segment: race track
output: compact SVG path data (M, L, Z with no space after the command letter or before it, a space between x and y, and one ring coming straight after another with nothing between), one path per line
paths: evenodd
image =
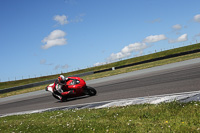
M97 91L97 95L92 97L86 97L82 98L72 99L66 102L60 102L53 98L50 93L43 91L37 92L37 95L30 95L26 97L10 98L4 99L0 99L0 115L17 112L33 110L64 106L80 104L88 103L105 101L121 99L132 98L157 95L176 93L194 91L200 91L200 62L198 58L191 63L184 62L171 64L143 70L138 71L114 76L86 82L88 85L94 87Z

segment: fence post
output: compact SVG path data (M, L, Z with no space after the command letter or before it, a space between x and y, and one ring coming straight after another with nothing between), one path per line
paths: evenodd
M112 70L115 70L115 67L112 67Z

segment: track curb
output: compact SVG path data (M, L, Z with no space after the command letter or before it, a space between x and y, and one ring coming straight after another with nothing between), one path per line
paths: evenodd
M27 114L40 113L50 111L66 110L75 109L96 109L105 108L116 107L133 105L140 104L157 104L165 102L171 102L176 101L183 102L200 101L200 91L192 91L194 92L189 92L177 93L160 95L150 96L134 98L123 99L107 101L98 102L92 103L80 104L76 105L66 106L51 108L36 110L27 111L21 112L13 113L2 115L0 115L0 117L3 117L15 115L20 115Z

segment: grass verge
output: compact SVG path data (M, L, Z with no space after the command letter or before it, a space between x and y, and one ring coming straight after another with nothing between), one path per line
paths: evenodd
M2 98L15 95L26 93L31 92L42 90L46 89L45 88L48 84L44 85L43 85L35 87L24 89L10 92L6 93L0 94L0 98Z
M109 71L95 74L87 76L82 77L85 81L94 79L101 78L105 77L119 74L124 73L125 73L138 70L149 68L157 66L159 66L172 63L178 62L191 59L198 58L200 57L200 53L194 53L196 54L184 55L186 56L176 57L172 58L158 61L153 62L129 67L115 70L113 71ZM0 94L0 98L6 97L10 96L24 93L31 92L44 89L47 85L41 85L43 86L34 87L26 89L16 91L2 94Z
M145 104L141 105L135 105L123 107L118 107L98 109L85 109L77 110L57 111L40 113L23 115L13 116L9 116L0 118L0 133L15 132L35 132L39 133L50 132L88 132L86 133L95 132L110 132L114 133L129 132L188 132L200 132L200 103L198 102L183 103L175 102L169 103L163 103L156 105Z

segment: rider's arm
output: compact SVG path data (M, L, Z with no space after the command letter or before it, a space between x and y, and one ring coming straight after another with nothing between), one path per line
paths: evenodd
M64 96L70 93L70 91L65 91L67 92L62 92L61 95Z
M75 94L75 91L73 90L68 90L70 91L62 92L61 95L64 96L68 94Z

